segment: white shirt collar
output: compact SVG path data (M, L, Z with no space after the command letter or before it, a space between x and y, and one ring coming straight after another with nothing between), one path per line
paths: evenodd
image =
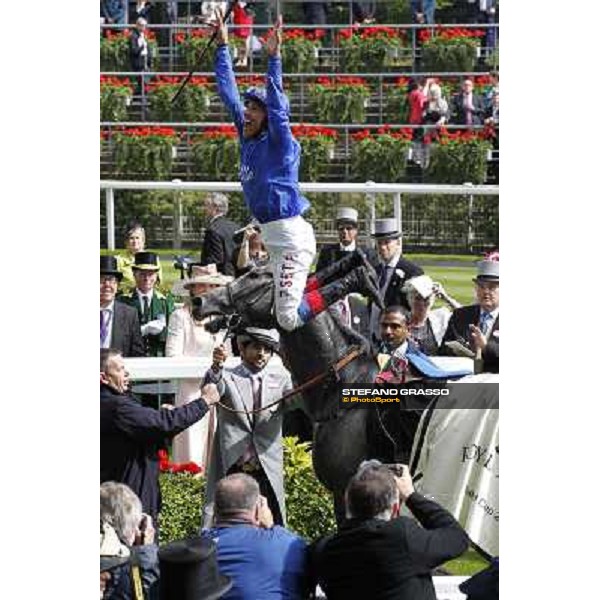
M398 262L401 257L402 252L400 251L395 254L385 266L395 268Z
M113 300L108 306L104 307L100 307L100 310L113 312L114 311L114 307L115 301L113 298Z
M356 242L354 239L349 245L345 246L341 243L339 244L341 251L348 252L354 251L356 248Z
M136 292L138 296L139 301L143 306L143 299L146 295L148 298L149 303L151 303L153 296L154 290L152 290L148 293L147 294L143 294L138 288L136 288Z
M492 311L489 311L489 313L493 318L494 320L498 317L499 313L499 307ZM479 307L482 312L484 311L483 307ZM486 312L488 312L487 310Z

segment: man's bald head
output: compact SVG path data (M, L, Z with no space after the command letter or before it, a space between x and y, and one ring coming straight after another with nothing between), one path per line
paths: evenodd
M222 479L217 483L215 491L214 508L216 519L225 519L255 510L260 494L259 484L251 477L243 473L237 473L228 476Z

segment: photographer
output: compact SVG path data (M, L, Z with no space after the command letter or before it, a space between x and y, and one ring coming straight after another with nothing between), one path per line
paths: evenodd
M262 240L260 227L254 224L250 224L242 229L235 232L233 240L237 245L233 252L232 259L235 269L235 276L236 278L246 273L256 266L262 266L268 263L269 257L263 240Z
M125 600L137 598L134 588L141 584L145 598L156 598L156 588L159 577L158 547L154 540L155 532L151 517L143 513L141 502L137 495L126 485L110 481L100 485L100 522L113 527L119 539L130 549L130 559L127 563L117 567L111 571L111 576L104 591L104 598L124 599Z
M435 502L415 492L408 467L401 465L386 466L375 460L363 462L346 488L346 513L348 520L340 526L338 533L316 542L311 548L311 561L316 578L329 600L357 598L408 600L435 600L436 596L431 575L432 569L462 554L468 548L468 537L451 514ZM406 504L417 520L399 515L402 503Z

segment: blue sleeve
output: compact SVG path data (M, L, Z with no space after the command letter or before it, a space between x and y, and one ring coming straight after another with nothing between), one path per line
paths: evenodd
M243 117L244 109L239 94L234 74L229 48L227 45L222 45L217 48L215 56L215 74L219 96L223 101L233 120L240 137L242 136L243 126Z
M278 143L286 147L292 145L293 141L293 137L291 131L289 115L289 103L283 91L282 70L282 63L281 58L275 57L269 57L268 68L266 79L266 97L268 113L268 126L270 136Z

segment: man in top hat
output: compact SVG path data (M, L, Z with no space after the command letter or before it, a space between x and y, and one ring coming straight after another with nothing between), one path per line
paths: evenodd
M139 320L135 309L116 299L118 285L124 275L117 269L117 262L114 256L100 256L100 348L107 348L111 347L117 349L126 357L144 356L144 344L140 328Z
M499 260L482 260L477 267L477 276L473 279L477 303L456 309L451 316L442 344L442 351L446 354L475 355L475 360L482 358L482 368L483 372L499 373Z
M423 270L418 266L402 257L402 233L399 229L397 220L393 218L375 220L374 232L372 236L375 240L380 261L376 269L379 280L379 290L385 306L399 305L409 310L406 294L403 290L404 284L413 277L424 274ZM380 308L372 304L370 321L372 342L376 345L381 342L379 327Z
M221 403L239 412L231 412L218 406L218 422L213 449L208 471L204 515L204 522L207 527L212 524L213 504L216 483L222 478L232 473L243 472L249 474L259 483L262 495L267 498L277 524L283 525L285 521L285 498L283 484L283 454L281 436L283 406L279 404L261 412L254 412L280 398L292 389L290 374L269 368L269 363L273 353L279 351L279 335L277 331L247 326L237 337L242 363L233 369L221 369L228 354L222 345L213 351L213 364L204 381L217 384Z
M130 306L136 308L145 346L145 356L152 357L160 357L165 356L165 347L169 318L175 307L171 294L165 295L156 288L160 266L158 256L153 252L142 251L135 254L132 269L136 286L132 293L122 296L121 300Z
M216 264L217 269L220 273L231 276L235 275L235 265L233 261L233 254L235 247L234 236L238 228L236 223L227 218L229 203L227 196L221 193L211 193L204 199L204 210L208 223L205 231L201 254L200 265Z

